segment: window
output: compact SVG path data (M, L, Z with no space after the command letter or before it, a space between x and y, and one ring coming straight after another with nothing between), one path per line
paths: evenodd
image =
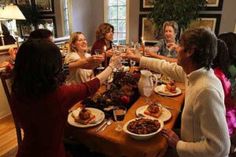
M127 1L129 0L106 0L105 3L105 21L113 25L114 27L114 40L113 40L115 43L124 44L126 43L127 37L127 17Z

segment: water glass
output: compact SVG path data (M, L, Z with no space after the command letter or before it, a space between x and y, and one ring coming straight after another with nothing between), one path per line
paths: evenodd
M122 127L120 123L122 121L123 121L124 118L127 110L126 107L122 106L118 106L114 108L113 111L114 120L115 120L117 124L115 130L120 132L121 130L122 132Z
M103 53L104 52L100 49L97 49L94 51L96 55L99 55ZM97 66L98 71L99 70L103 70L104 68L101 63L98 68Z

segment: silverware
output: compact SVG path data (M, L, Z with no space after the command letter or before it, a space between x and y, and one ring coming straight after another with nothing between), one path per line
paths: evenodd
M110 119L106 122L105 126L99 131L104 131L105 130L107 126L111 125L113 121Z
M96 129L96 132L100 131L107 123L107 122L106 118L103 123Z

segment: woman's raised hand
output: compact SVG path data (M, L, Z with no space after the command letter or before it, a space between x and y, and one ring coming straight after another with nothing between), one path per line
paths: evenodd
M122 61L122 59L121 55L113 55L110 60L109 65L110 67L111 65L112 69L117 68L118 69L122 67L121 59Z

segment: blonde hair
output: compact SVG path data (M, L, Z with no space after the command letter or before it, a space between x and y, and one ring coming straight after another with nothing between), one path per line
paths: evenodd
M162 27L163 31L164 32L165 32L165 28L168 26L171 26L174 30L175 33L178 34L178 24L174 21L167 21L163 23L163 29Z
M107 23L103 23L101 24L100 24L96 32L96 38L97 40L105 38L106 33L109 33L111 28L113 33L114 32L114 28L111 24Z
M83 35L85 35L81 32L74 32L70 35L69 44L69 52L77 52L77 50L75 46L74 45L77 40L78 40L78 36L82 34Z

